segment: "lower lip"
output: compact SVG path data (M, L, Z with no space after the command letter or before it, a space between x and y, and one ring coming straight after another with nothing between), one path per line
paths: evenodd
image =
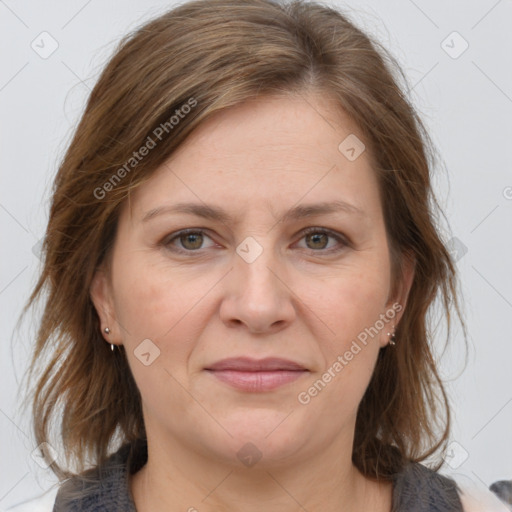
M287 370L273 371L252 371L218 370L206 370L222 381L237 389L250 392L256 392L269 391L277 388L285 384L295 381L307 372L307 370L291 371Z

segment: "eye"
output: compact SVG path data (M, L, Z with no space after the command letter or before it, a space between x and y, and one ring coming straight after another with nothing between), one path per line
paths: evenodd
M302 231L302 236L301 240L306 240L307 248L314 252L318 252L331 253L340 251L350 244L341 234L324 228L315 227L311 227ZM204 238L211 239L203 229L194 229L190 228L174 233L163 239L162 245L171 251L184 254L187 253L200 252L200 250L207 248L203 246ZM334 240L339 246L329 247L329 239Z
M163 240L163 245L171 250L182 253L189 252L194 252L204 248L202 245L205 237L210 238L206 235L204 230L198 229L186 229L181 231L180 231ZM173 244L176 240L180 243L181 247L177 247Z
M315 252L321 251L329 253L333 252L337 252L349 245L345 238L341 235L333 231L324 228L310 227L302 232L303 236L301 240L306 239L307 248ZM335 246L328 248L329 239L333 239L338 243L338 247Z

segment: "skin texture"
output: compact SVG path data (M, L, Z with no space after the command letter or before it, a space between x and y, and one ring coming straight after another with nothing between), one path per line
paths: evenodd
M136 191L121 213L109 271L98 270L90 291L103 327L111 328L106 341L124 345L132 372L142 395L148 442L148 464L132 477L130 486L138 511L216 510L270 511L325 510L391 510L391 484L379 484L363 477L352 465L351 456L357 408L368 385L380 349L388 344L390 330L400 322L400 312L380 330L306 406L298 401L298 394L305 391L351 347L354 339L398 303L404 308L415 271L407 264L399 294L391 298L390 256L378 188L368 149L351 162L337 148L350 133L364 139L353 122L323 97L313 94L288 98L266 97L215 115L202 125L145 184ZM271 391L254 393L235 390L203 369L221 359L238 356L283 357L300 363L308 369L298 380ZM162 213L142 222L150 210L180 202L208 203L225 209L233 218L225 222L184 214ZM280 216L292 207L342 199L362 210L362 214L339 212L280 222ZM161 351L150 365L143 365L133 351L147 338ZM263 252L253 261L242 258L235 249L249 236L256 240ZM204 236L173 238L176 232L188 228L205 229ZM254 465L244 465L236 454L262 455ZM327 228L346 238L347 244L321 235ZM316 227L316 237L301 232L307 227ZM251 256L258 247L252 242L248 249ZM173 248L189 251L179 255Z

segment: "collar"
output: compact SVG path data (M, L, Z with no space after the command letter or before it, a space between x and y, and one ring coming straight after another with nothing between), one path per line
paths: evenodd
M138 440L131 443L125 444L109 457L101 465L86 471L65 481L60 487L55 500L53 512L105 512L137 512L129 486L129 476L139 470L147 461L147 440Z

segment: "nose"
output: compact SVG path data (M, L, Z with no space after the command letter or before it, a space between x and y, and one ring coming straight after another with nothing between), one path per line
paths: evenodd
M233 267L226 277L226 290L220 309L221 320L229 327L238 327L242 325L250 332L261 334L265 333L272 334L278 332L292 323L296 313L293 294L287 282L283 266L279 264L278 258L273 257L272 251L266 249L253 261L247 260L235 253Z

